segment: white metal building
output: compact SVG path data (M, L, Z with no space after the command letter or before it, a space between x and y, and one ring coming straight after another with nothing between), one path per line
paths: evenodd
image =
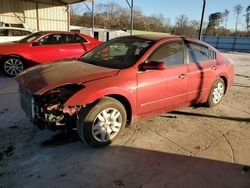
M77 0L0 0L0 22L9 23L14 23L16 24L25 23L29 29L40 31L47 30L59 30L66 31L70 30L70 16L69 11L68 4L77 2Z
M95 27L94 29L94 33L92 33L92 28L83 27L77 26L72 26L71 24L70 29L70 31L82 33L93 37L96 38L96 39L104 42L109 40L120 36L125 36L130 34L126 32L121 30L114 30L98 28Z

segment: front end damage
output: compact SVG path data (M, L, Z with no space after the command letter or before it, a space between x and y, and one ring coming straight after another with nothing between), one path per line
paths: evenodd
M53 89L47 92L40 96L30 94L29 91L24 88L20 87L19 91L21 107L34 124L38 126L41 130L46 128L54 130L68 128L72 129L76 127L76 122L77 112L81 110L84 105L69 106L64 106L64 103L74 94L78 91L84 88L84 85L70 84Z

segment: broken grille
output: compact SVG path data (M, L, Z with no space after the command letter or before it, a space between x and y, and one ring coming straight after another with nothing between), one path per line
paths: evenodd
M34 106L33 102L34 104L33 96L24 88L20 86L19 89L19 93L21 106L23 110L29 118L31 120L33 119L34 115Z

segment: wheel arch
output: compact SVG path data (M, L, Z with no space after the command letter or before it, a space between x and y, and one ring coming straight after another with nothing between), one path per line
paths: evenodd
M132 120L132 108L130 103L129 100L125 97L121 95L117 94L109 94L111 95L107 95L105 96L113 98L119 101L124 107L126 111L127 115L127 123L130 124Z
M221 75L219 78L220 78L224 81L225 85L225 90L224 95L227 91L228 87L228 81L226 77L226 76Z
M84 105L87 105L92 104L99 101L101 99L105 97L109 97L113 98L117 100L124 106L127 113L127 117L128 123L134 122L133 121L133 114L135 114L136 113L135 102L133 99L133 98L130 93L125 90L116 88L107 88L103 90L100 90L96 92L87 91L86 88L83 88L83 89L78 92L77 92L67 100L64 104L64 106Z
M19 58L23 60L24 65L26 65L26 63L27 63L25 58L23 56L16 54L6 54L8 55L3 55L1 60L2 62L7 59L11 57L15 57Z

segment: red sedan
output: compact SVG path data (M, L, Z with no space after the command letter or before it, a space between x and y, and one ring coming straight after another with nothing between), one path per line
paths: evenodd
M16 79L20 86L20 92L21 106L32 121L41 127L66 128L77 128L80 137L93 147L98 147L108 145L116 138L126 125L141 119L157 115L169 111L199 103L205 103L210 107L217 105L233 82L234 69L232 64L218 50L207 44L197 40L176 36L154 35L140 35L136 36L128 36L114 39L99 46L86 54L79 59L44 65L35 67L20 74Z
M99 45L101 42L97 40L86 35L70 32L53 32L50 31L46 32L38 32L30 35L18 41L10 43L4 43L0 44L0 63L3 70L7 75L11 76L15 76L24 70L24 69L33 65L46 63L61 60L68 58L78 58L88 51Z

